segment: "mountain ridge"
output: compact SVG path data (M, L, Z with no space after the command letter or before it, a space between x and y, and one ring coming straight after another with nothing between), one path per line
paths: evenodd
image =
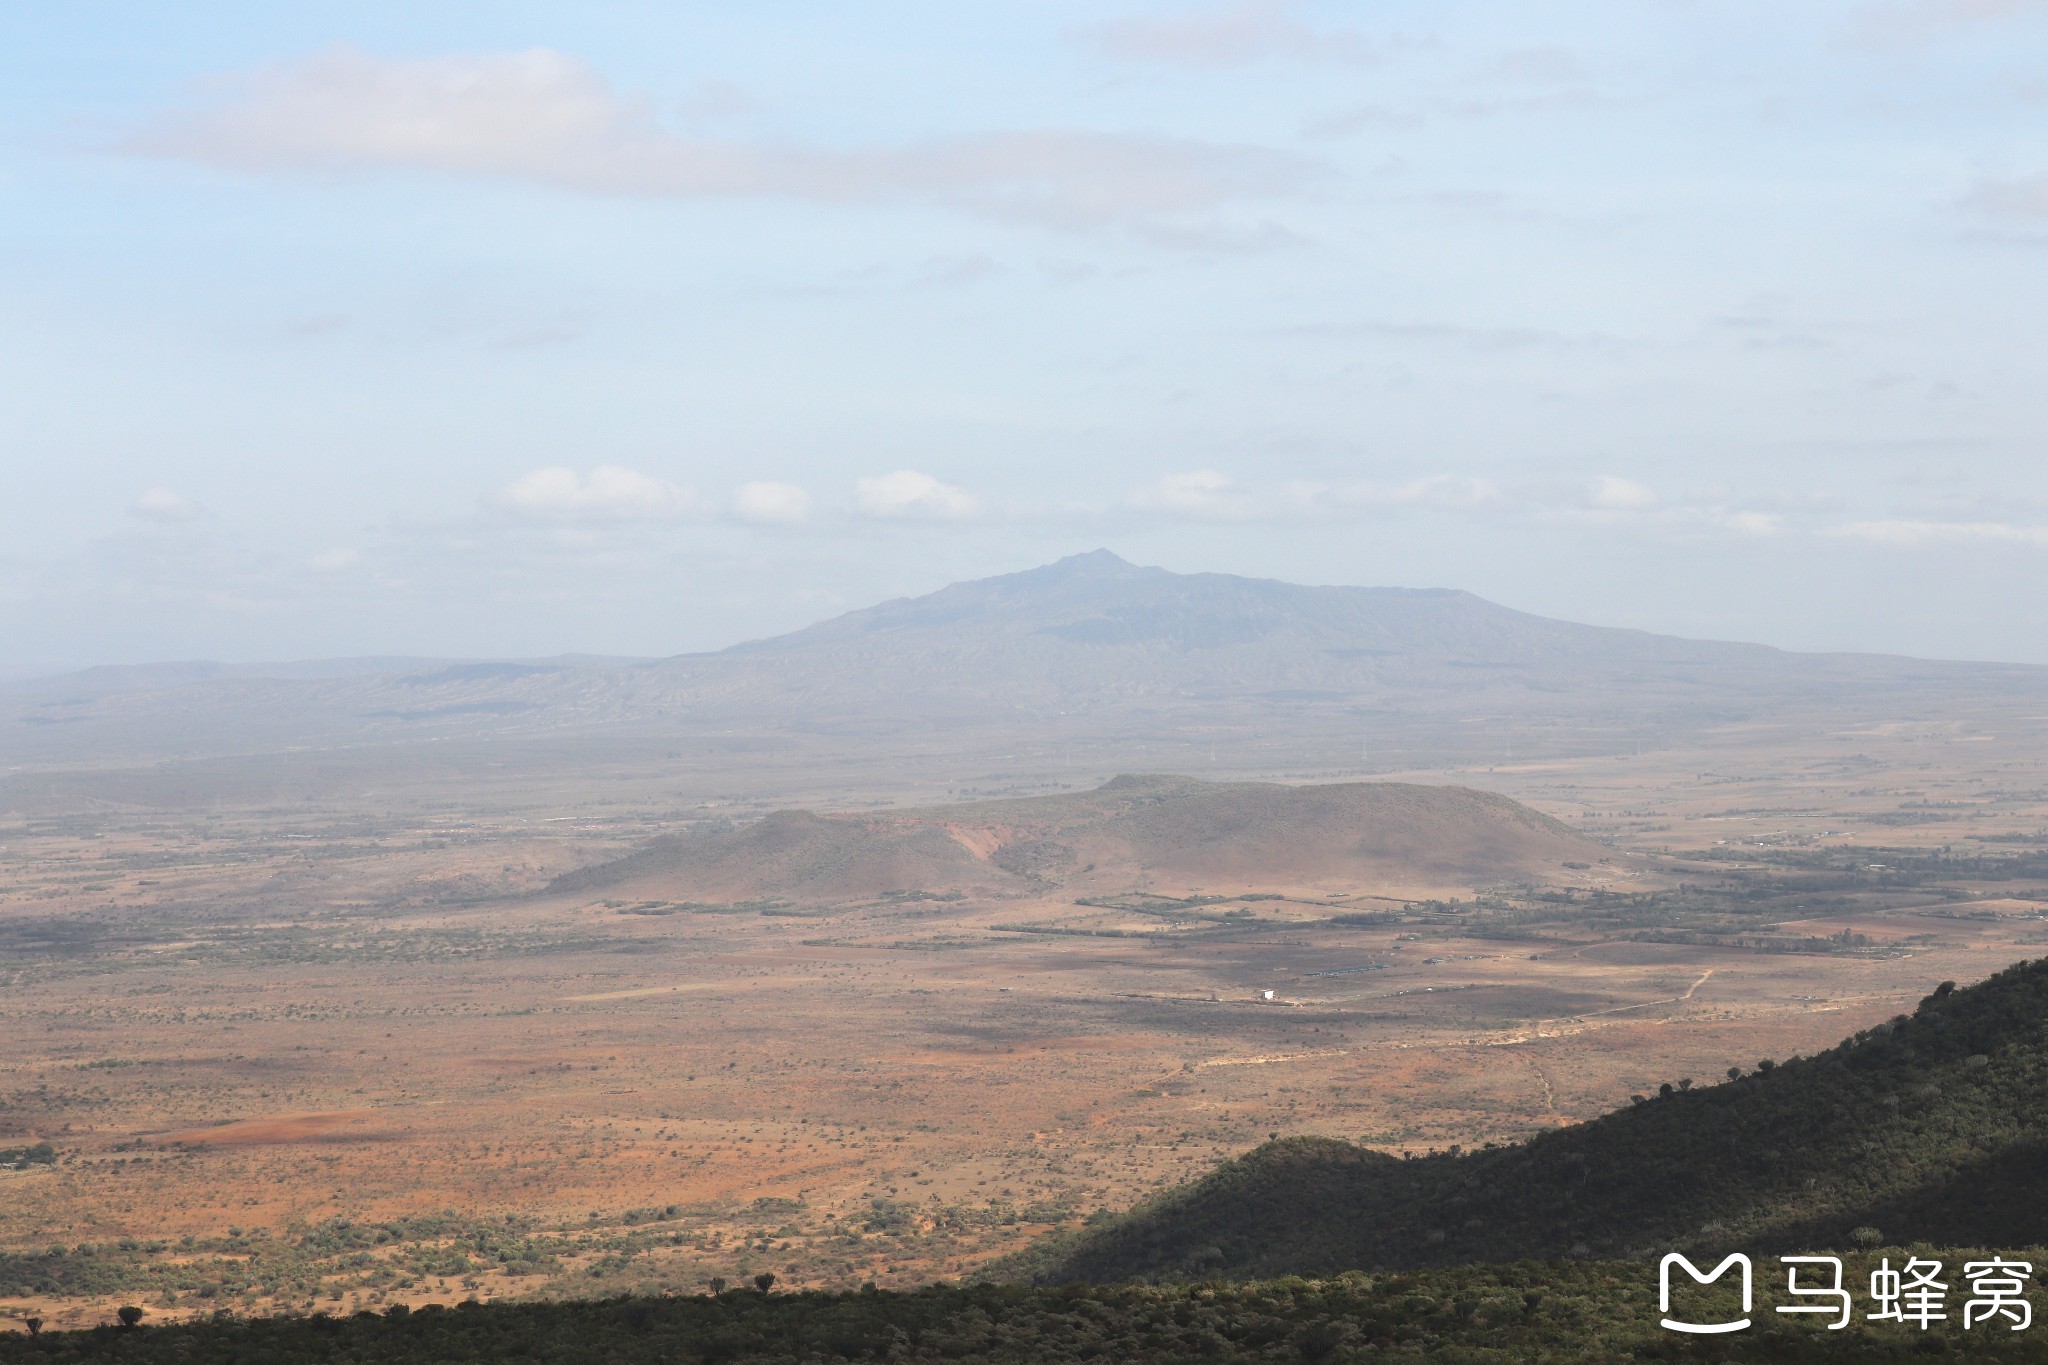
M1044 634L1077 645L1171 644L1186 649L1213 649L1259 642L1291 626L1299 634L1340 633L1362 657L1436 648L1447 654L1474 654L1523 647L1544 632L1556 633L1576 646L1604 645L1611 654L1627 654L1627 646L1683 656L1685 650L1736 650L1755 658L1800 657L1770 646L1718 641L1696 641L1627 628L1584 625L1517 611L1460 589L1307 585L1218 573L1183 574L1129 563L1104 549L1015 573L957 583L919 597L894 599L785 634L734 646L710 655L681 655L662 661L665 666L737 653L789 653L949 624L997 609L1013 614L1015 634ZM1444 643L1444 626L1461 625L1467 633L1461 644ZM1120 600L1104 601L1105 589L1113 589Z
M1466 755L1510 727L1524 753L1596 753L1758 721L1779 725L1806 715L1920 717L1962 701L1999 705L2048 693L2048 667L1933 662L1878 655L1810 654L1553 620L1500 606L1461 590L1322 586L1132 565L1103 550L841 614L807 628L714 651L652 659L436 660L396 672L375 672L373 660L269 666L183 665L118 675L175 684L147 689L102 672L0 691L0 758L19 765L125 752L164 757L504 738L567 740L604 734L772 734L846 753L899 753L925 735L1002 750L1001 731L1036 743L1087 742L1121 767L1142 753L1258 734L1296 766L1339 734L1378 733L1374 747L1426 762Z

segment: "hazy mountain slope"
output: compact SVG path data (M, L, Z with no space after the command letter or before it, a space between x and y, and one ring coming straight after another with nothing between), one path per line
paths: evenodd
M0 704L0 760L51 764L102 753L189 755L478 738L725 734L738 727L845 750L913 752L920 736L1003 751L1010 735L1111 747L1121 767L1146 752L1241 743L1253 729L1267 747L1336 757L1356 752L1367 732L1378 747L1416 757L1472 751L1593 752L1742 721L1772 721L1824 707L1831 722L1853 715L1944 715L1958 699L2038 698L2048 687L2048 669L1859 656L1791 654L1761 646L1687 640L1543 619L1456 591L1303 586L1217 574L1179 575L1098 552L853 612L790 634L717 652L652 661L576 659L448 664L364 672L376 662L97 671L8 689Z
M1889 1242L2021 1246L2048 1244L2048 959L2017 965L1972 988L1929 996L1916 1012L1820 1054L1735 1080L1656 1097L1580 1126L1494 1150L1405 1161L1335 1141L1296 1138L1267 1145L1030 1267L1044 1280L1310 1273L1578 1255L1615 1256L1673 1247L1712 1254L1850 1245L1858 1228L1874 1229Z
M1768 647L1700 642L1556 621L1504 608L1459 590L1306 586L1221 574L1183 574L1128 563L1104 549L1027 571L958 584L919 598L889 602L774 639L738 646L728 654L773 653L786 658L821 651L873 648L877 660L909 639L971 627L985 640L1042 641L1048 654L1063 645L1158 654L1187 654L1261 645L1265 652L1327 651L1334 664L1412 655L1463 659L1480 664L1558 657L1670 658L1709 663L1736 655L1758 661L1782 654Z
M102 665L63 674L0 680L0 694L28 694L43 698L95 698L129 693L162 691L201 683L255 679L310 680L410 673L447 665L452 661L408 656L377 656L233 665L215 661L184 661L131 665Z
M1948 674L1959 666L1873 656L1798 655L1759 645L1693 640L1553 620L1502 607L1460 590L1306 586L1219 574L1183 575L1127 563L1105 550L1023 572L959 584L925 596L881 604L788 635L660 665L673 673L771 659L785 687L821 695L946 695L998 698L1015 703L1104 702L1120 697L1251 695L1273 689L1369 694L1380 689L1483 694L1514 688L1564 687L1591 677L1646 694L1743 685L1803 686L1857 672L1898 680Z
M886 603L779 638L663 665L725 692L721 679L766 674L767 691L821 705L859 704L891 711L909 697L941 716L986 709L1089 714L1128 708L1197 707L1228 700L1260 708L1336 699L1413 700L1494 691L1508 673L1623 666L1739 667L1746 673L1783 656L1762 647L1707 645L1550 621L1511 611L1457 591L1308 587L1215 574L1179 575L1096 552L1026 572L961 584L915 599Z
M1090 793L827 817L787 810L740 828L665 836L619 861L571 873L554 884L561 892L618 888L678 900L721 901L776 897L806 900L853 900L893 890L1042 892L1051 887L1243 890L1328 880L1344 884L1436 884L1542 878L1563 863L1605 852L1560 823L1505 798L1462 788L1379 783L1290 786L1261 783L1208 783L1180 777L1124 776Z

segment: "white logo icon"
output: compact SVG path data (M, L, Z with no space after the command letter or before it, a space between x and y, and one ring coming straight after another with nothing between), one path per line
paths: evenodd
M1742 1310L1746 1316L1753 1308L1753 1276L1751 1259L1743 1253L1731 1253L1709 1273L1703 1273L1683 1255L1674 1252L1666 1255L1660 1263L1660 1311L1668 1316L1671 1310L1672 1269L1674 1265L1682 1267L1695 1283L1703 1285L1715 1282L1732 1266L1739 1266L1741 1273ZM1713 1324L1686 1323L1664 1316L1661 1326L1674 1331L1698 1334L1722 1334L1746 1329L1752 1324L1747 1316L1732 1322Z

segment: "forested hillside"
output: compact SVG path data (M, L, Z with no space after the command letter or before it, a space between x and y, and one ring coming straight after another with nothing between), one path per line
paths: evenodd
M481 1305L400 1315L233 1320L28 1337L0 1333L0 1365L118 1361L141 1365L495 1365L540 1360L553 1365L807 1365L844 1361L942 1362L1014 1365L1308 1362L1331 1365L1389 1359L1473 1362L1780 1361L1901 1361L1961 1351L1974 1361L2048 1362L2048 1336L1949 1323L1927 1334L1893 1324L1859 1322L1842 1332L1770 1312L1779 1299L1769 1278L1759 1282L1757 1326L1739 1336L1713 1339L1711 1353L1660 1326L1654 1267L1638 1263L1574 1262L1227 1284L1028 1287L1009 1285L937 1287L906 1293L781 1294L734 1288L722 1294L558 1304Z

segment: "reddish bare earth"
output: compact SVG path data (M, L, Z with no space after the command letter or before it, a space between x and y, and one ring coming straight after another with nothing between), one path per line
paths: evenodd
M2010 725L1989 748L1964 728L1845 733L1829 748L1748 746L1396 776L1404 783L1257 786L1146 780L1040 798L759 819L770 792L679 797L675 772L650 759L566 787L543 775L478 789L437 782L351 801L85 807L1 824L0 1150L49 1141L57 1160L0 1175L0 1305L83 1322L130 1298L158 1313L674 1287L771 1269L789 1284L907 1283L960 1275L1043 1232L1134 1201L1280 1131L1339 1135L1393 1150L1480 1143L1583 1120L1667 1081L1810 1050L1895 1013L1940 979L1973 980L2048 943L2040 880L1914 882L1883 870L1737 914L1743 896L1647 903L1831 850L1859 870L1925 854L2034 856L2048 822L2040 729ZM379 1229L355 1250L338 1224Z

